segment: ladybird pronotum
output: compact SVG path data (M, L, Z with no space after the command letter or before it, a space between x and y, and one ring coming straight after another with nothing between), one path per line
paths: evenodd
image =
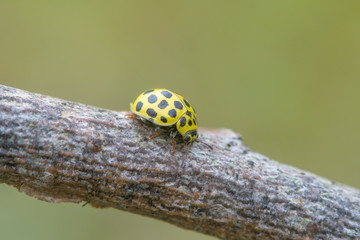
M186 99L179 95L167 89L153 89L141 93L131 105L131 111L135 114L146 119L154 124L161 126L176 126L177 131L182 135L183 139L186 143L192 142L198 138L196 113L194 109Z

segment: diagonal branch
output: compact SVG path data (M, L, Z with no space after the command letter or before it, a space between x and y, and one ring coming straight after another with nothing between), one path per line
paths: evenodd
M0 182L8 184L31 196L50 202L78 202L85 201L96 207L111 207L163 220L181 227L225 239L329 239L360 238L360 192L355 189L331 182L315 175L276 162L249 149L244 145L240 136L228 130L200 130L200 138L214 146L212 152L206 145L196 142L190 147L182 147L182 143L177 144L175 156L170 155L172 149L168 134L164 133L149 142L143 139L155 131L154 127L136 119L124 118L126 112L115 112L35 94L0 85Z

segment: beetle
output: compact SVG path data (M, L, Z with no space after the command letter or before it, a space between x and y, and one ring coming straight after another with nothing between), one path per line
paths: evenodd
M147 120L156 125L166 127L171 127L175 125L177 130L183 138L184 142L188 144L194 141L198 138L196 111L185 98L178 94L166 89L151 89L140 94L130 106L131 111L136 115Z

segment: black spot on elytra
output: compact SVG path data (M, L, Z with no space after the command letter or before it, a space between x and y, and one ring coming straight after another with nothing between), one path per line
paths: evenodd
M162 115L160 120L164 123L167 123L167 119L163 116Z
M160 109L164 109L169 105L167 101L166 100L162 100L158 105L158 106Z
M197 125L196 121L197 120L193 119L193 122L195 126Z
M186 136L184 139L185 142L189 142L191 140L190 136Z
M140 111L143 105L143 104L140 100L136 105L136 111Z
M184 109L183 108L182 102L181 104L179 101L174 101L174 104L175 108L179 109L180 110Z
M192 138L193 137L197 135L197 131L193 131L191 134Z
M183 99L187 107L191 107L190 106L189 102L185 99Z
M185 117L181 117L180 122L180 127L184 127L186 124L186 118Z
M191 112L187 111L186 114L187 115L190 117L192 116Z
M171 109L168 113L169 116L173 118L175 118L177 114L176 110L175 109Z
M147 109L146 113L150 116L154 118L158 115L157 114L155 110L151 108L150 108L148 109Z
M169 98L173 97L172 96L172 94L168 91L162 91L161 94L166 97Z
M193 124L191 119L189 119L188 124L189 126L193 126L191 125Z
M155 103L157 100L157 99L156 95L152 94L148 97L148 102L151 104Z
M143 93L143 95L145 95L154 91L153 89L151 90L149 90Z

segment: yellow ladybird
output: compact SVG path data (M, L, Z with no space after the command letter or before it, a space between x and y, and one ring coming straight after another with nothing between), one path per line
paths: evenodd
M131 111L137 115L148 120L153 123L160 126L176 126L177 131L182 135L185 142L188 143L192 142L198 138L196 113L194 109L186 99L175 93L166 89L153 89L144 92L137 97L134 103L131 104Z

